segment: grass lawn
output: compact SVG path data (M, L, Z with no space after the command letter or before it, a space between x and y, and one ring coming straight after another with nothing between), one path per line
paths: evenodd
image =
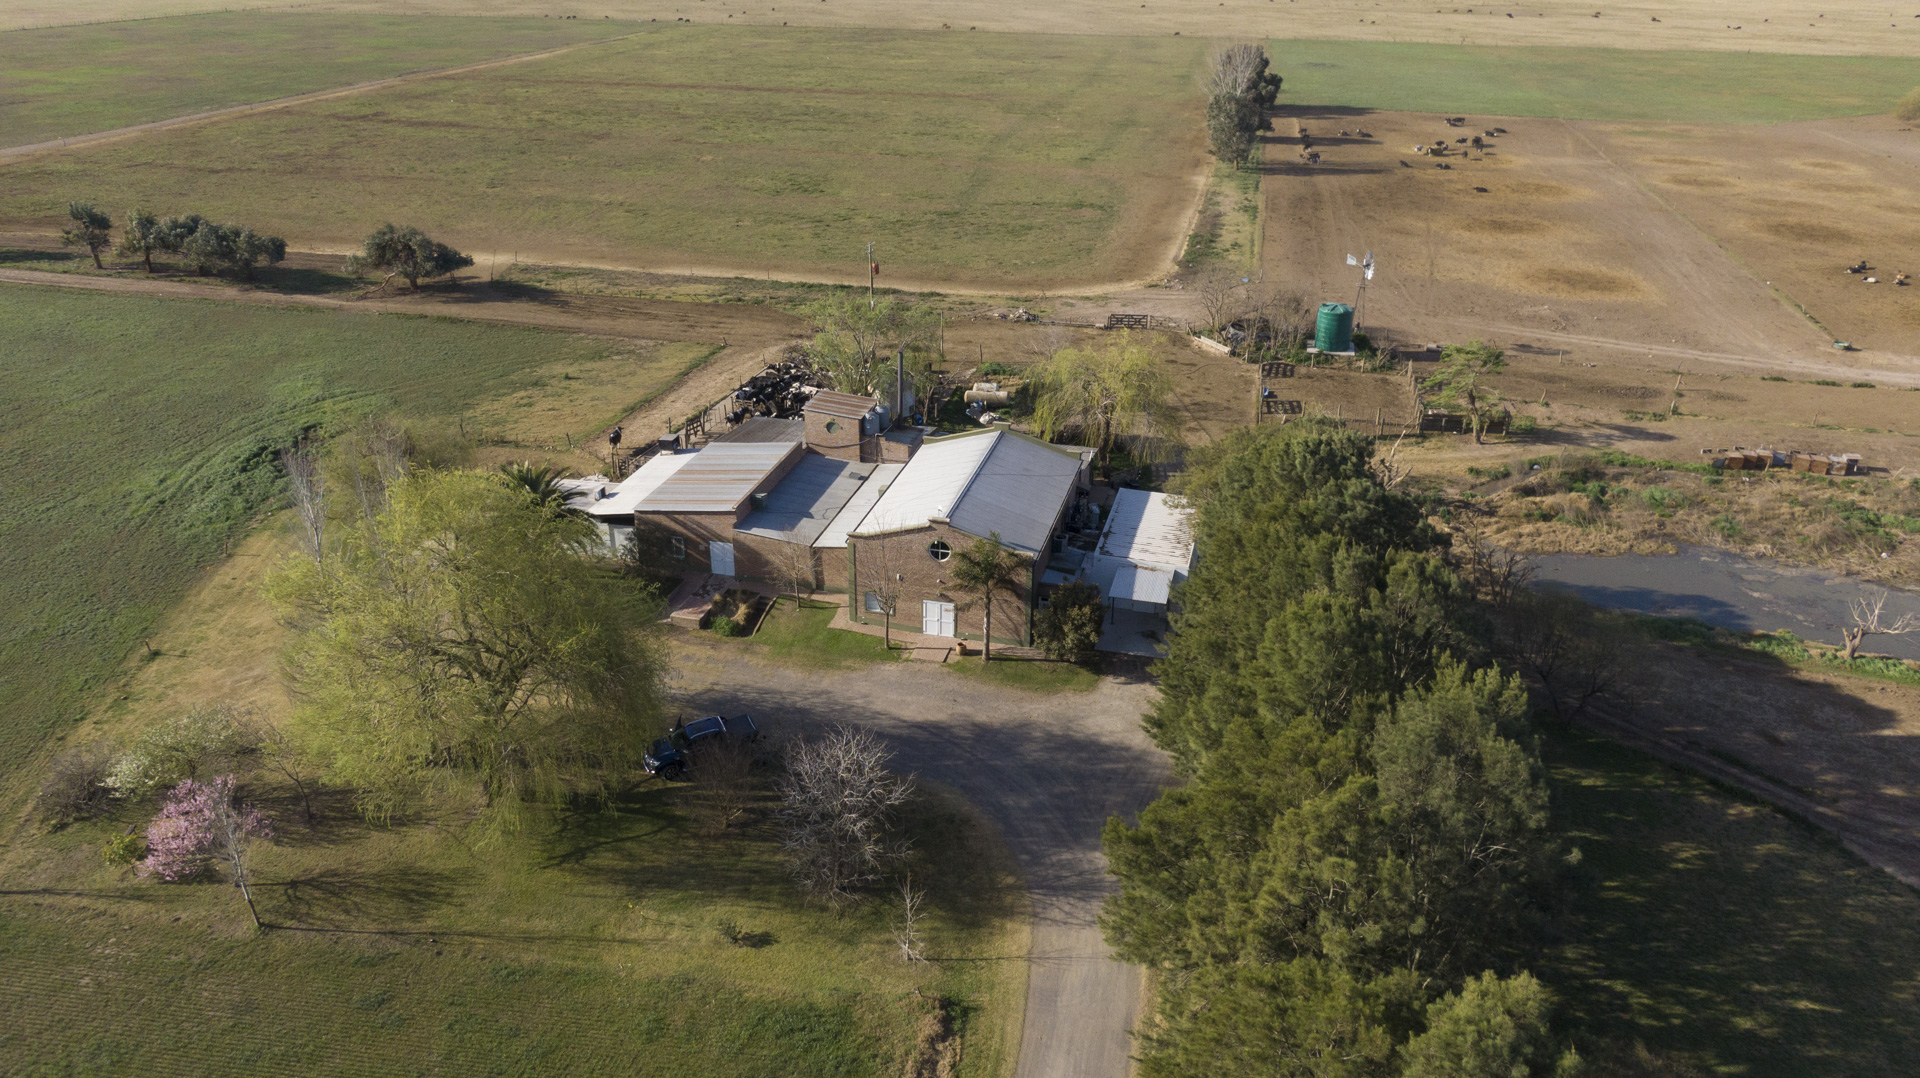
M1079 692L1090 691L1099 684L1099 676L1083 667L1069 663L1030 659L998 658L989 663L969 655L944 666L957 675L1005 687L1040 693Z
M269 930L255 937L235 890L213 881L163 886L101 863L98 845L152 810L81 824L36 842L27 880L0 902L0 961L10 973L0 988L0 1071L11 1074L621 1075L894 1078L936 999L945 999L964 1047L960 1075L989 1078L1011 1072L1026 981L1025 895L1007 857L954 801L931 789L908 815L914 882L928 891L927 963L900 961L890 938L892 908L878 900L837 913L803 903L781 869L765 801L735 830L713 837L692 826L693 787L649 780L608 811L553 818L505 847L473 852L451 832L420 821L385 830L362 826L343 797L328 799L319 826L309 829L284 788L251 787L279 822L277 842L262 851L257 895Z
M564 434L554 398L582 402L574 386L594 390L571 433L580 439L705 352L703 346L671 345L628 351L591 339L551 332L451 320L109 295L7 285L0 299L0 371L8 406L0 412L0 455L8 479L0 488L0 744L0 781L84 711L90 691L117 674L161 613L219 557L227 540L281 489L275 454L306 431L392 408L427 416L479 415L488 429L533 444Z
M903 650L888 650L882 637L828 628L839 606L808 601L797 608L792 598L781 598L765 617L752 639L752 643L780 662L812 669L845 669L873 662L899 661L908 653Z
M658 25L639 35L556 57L156 133L124 142L57 152L5 167L0 224L51 231L71 199L244 222L305 248L350 248L382 221L412 223L459 248L552 262L590 262L862 276L865 243L875 241L884 283L1102 281L1151 273L1172 243L1202 167L1199 96L1194 80L1206 50L1199 40Z
M519 53L533 52L633 32L632 22L527 18L439 18L237 12L16 31L0 34L0 66L6 74L6 102L0 110L0 146L12 146L99 131Z
M1898 97L1920 84L1920 59L1557 47L1487 47L1413 43L1277 40L1268 43L1274 69L1285 77L1281 104L1487 115L1542 116L1576 119L1750 124L1886 113Z
M1905 1072L1920 1055L1920 1031L1911 1020L1920 1004L1920 896L1848 853L1827 836L1774 810L1581 730L1564 730L1547 738L1558 816L1581 853L1586 885L1575 888L1558 933L1569 942L1552 952L1540 973L1557 989L1573 1021L1597 1037L1617 1042L1644 1041L1649 1048L1689 1062L1702 1074L1736 1074L1762 1078L1877 1076Z

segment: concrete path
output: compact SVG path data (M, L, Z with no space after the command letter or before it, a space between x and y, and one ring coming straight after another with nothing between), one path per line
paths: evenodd
M955 788L999 827L1028 879L1034 916L1029 988L1017 1078L1125 1078L1131 1067L1131 1031L1139 1002L1142 971L1113 960L1095 921L1103 898L1113 888L1100 847L1100 830L1108 816L1134 814L1155 796L1169 775L1165 757L1145 738L1138 721L1156 694L1148 682L1106 679L1093 692L1041 695L991 687L941 667L915 663L885 664L832 674L759 666L733 652L682 637L674 691L694 710L727 713L750 710L769 729L802 732L843 721L882 733L897 754L894 766Z

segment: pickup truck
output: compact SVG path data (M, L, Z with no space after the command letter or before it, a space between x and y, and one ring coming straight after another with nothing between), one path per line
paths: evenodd
M693 763L693 755L699 745L716 740L749 743L758 740L760 733L751 714L729 718L716 715L678 724L664 737L657 739L642 759L647 773L665 778L679 778Z

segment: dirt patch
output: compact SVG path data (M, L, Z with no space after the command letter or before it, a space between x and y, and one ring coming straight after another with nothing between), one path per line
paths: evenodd
M1668 185L1713 190L1730 189L1739 186L1735 181L1719 176L1685 173L1661 177L1659 182Z
M1510 217L1487 217L1467 220L1456 226L1460 231L1498 236L1527 236L1538 235L1550 230L1552 226L1547 222L1537 219Z
M1564 266L1549 266L1530 269L1519 282L1520 287L1552 295L1570 298L1614 298L1634 296L1642 291L1641 283L1629 275L1600 269Z
M1856 237L1850 232L1842 228L1824 223L1804 221L1785 221L1781 222L1761 222L1754 225L1755 230L1777 239L1800 243L1822 245L1836 245L1856 242Z

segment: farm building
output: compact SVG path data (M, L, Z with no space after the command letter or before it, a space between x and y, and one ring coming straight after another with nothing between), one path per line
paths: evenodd
M995 599L993 624L996 640L1031 642L1033 614L1051 587L1078 579L1098 586L1107 602L1111 650L1138 651L1163 628L1172 589L1188 573L1193 547L1186 511L1162 494L1121 489L1104 519L1091 503L1090 449L1055 445L998 426L936 438L917 428L887 430L887 410L873 399L821 390L796 419L753 417L699 449L659 453L619 484L599 476L566 482L571 504L598 522L610 551L619 551L635 533L664 569L847 594L849 619L943 637L978 639L985 626L979 600L952 585L953 559L966 545L993 536L1026 560L1019 583Z

